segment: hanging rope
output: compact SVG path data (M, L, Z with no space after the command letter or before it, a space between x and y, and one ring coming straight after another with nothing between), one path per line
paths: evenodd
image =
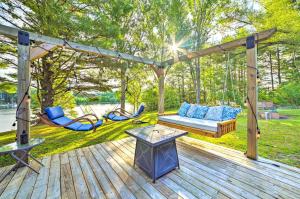
M226 64L225 77L223 87L223 94L222 101L222 105L224 105L225 97L225 92L227 89L227 84L228 72L229 64L230 54L231 53L227 52L227 58L226 62L225 66Z
M78 84L79 84L78 77L76 73L74 73L75 83L74 87L76 87L78 91L78 92L75 96L74 94L75 98L78 94L80 94L86 98L90 98L89 97L85 95L85 94L80 91ZM90 105L86 102L84 105L89 109L88 111L93 113L93 114L97 115L95 111L94 110L91 105ZM85 111L80 104L79 107L84 114L85 112Z
M229 68L229 72L230 76L231 86L233 97L234 103L238 104L237 103L236 98L234 85L233 82L233 74L232 76L233 70L231 70L231 67L230 69L232 62L231 64L231 59L229 58L229 54L228 57L229 67L228 65Z

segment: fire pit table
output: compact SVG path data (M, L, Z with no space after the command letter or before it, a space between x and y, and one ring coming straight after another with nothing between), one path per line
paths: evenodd
M134 166L137 165L147 174L153 179L153 183L155 183L155 180L160 177L169 172L177 167L179 168L179 163L177 150L176 145L176 138L187 134L187 132L185 131L172 128L157 124L149 126L127 130L126 133L136 138L136 144L134 160Z

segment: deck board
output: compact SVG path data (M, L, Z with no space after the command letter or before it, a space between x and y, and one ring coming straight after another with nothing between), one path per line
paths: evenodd
M47 191L48 185L49 174L50 170L51 156L49 156L44 158L43 158L42 162L44 165L44 167L41 167L39 171L39 175L37 177L33 190L31 197L33 199L41 199L46 198Z
M175 170L160 178L153 184L151 179L138 167L133 167L133 162L135 146L135 139L129 138L95 145L43 158L44 167L34 166L40 171L39 175L27 168L21 168L7 176L0 184L0 198L61 198L65 199L82 198L123 198L128 199L143 198L172 198L218 198L222 199L235 198L300 198L300 169L260 157L258 162L246 158L241 152L190 138L185 137L178 140L177 145L179 155L180 169ZM4 175L12 166L0 168L0 177Z
M15 198L18 199L28 199L30 198L33 191L34 186L38 175L37 173L30 169L27 169L26 175L25 176L23 180L20 185L19 189L17 190L17 194ZM36 169L39 170L40 167L42 166L35 162L31 162L31 166Z
M71 199L76 198L75 189L72 175L71 168L69 160L68 153L62 153L64 154L60 154L61 173L61 178L60 182L61 188L61 194L62 198L67 199Z
M234 184L239 184L243 187L255 186L254 187L255 189L254 194L258 190L260 190L259 194L266 193L266 194L275 195L277 194L279 198L279 196L278 192L282 193L283 194L288 191L271 183L273 181L269 178L266 177L268 176L264 176L257 174L255 175L253 171L249 170L247 172L243 171L239 171L240 167L232 164L225 164L227 163L221 160L211 161L208 165L206 157L205 159L206 154L202 152L201 156L193 157L202 164L210 167L217 171L224 173L227 176L229 176L228 180L229 180ZM179 150L182 151L183 156L187 154L183 151L179 145ZM197 151L193 153L192 151L189 151L190 155L191 154L197 153ZM269 196L264 194L264 198L269 198ZM189 146L184 146L185 148L189 148ZM251 171L252 175L248 175ZM268 188L273 187L273 190ZM223 168L226 167L226 169Z

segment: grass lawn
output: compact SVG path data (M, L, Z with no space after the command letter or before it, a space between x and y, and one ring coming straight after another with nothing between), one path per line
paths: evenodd
M32 150L32 154L37 157L41 157L62 152L103 142L112 140L121 139L128 136L123 132L127 129L148 125L148 124L133 124L129 121L124 122L114 123L109 123L97 129L95 133L91 131L87 132L76 132L60 128L49 127L44 125L33 127L31 129L31 137L42 137L46 139L45 143ZM279 110L280 113L289 116L289 119L283 120L274 120L270 121L260 120L261 136L259 140L259 155L267 158L285 163L300 168L300 109L295 110ZM244 112L238 116L238 128L236 132L228 134L220 138L209 138L193 134L189 134L189 136L195 138L232 148L245 152L246 148L247 140L246 129L246 113ZM15 141L15 131L5 132L0 134L0 146ZM157 113L146 113L141 120L150 121L151 124L155 124L157 120ZM8 165L13 163L12 159L8 156L0 156L0 166Z

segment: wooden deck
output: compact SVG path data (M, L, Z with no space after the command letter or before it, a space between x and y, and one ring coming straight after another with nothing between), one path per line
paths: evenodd
M135 140L131 138L96 145L43 158L44 167L39 168L40 174L38 175L27 168L22 168L6 177L0 184L0 198L68 198L72 199L77 198L199 198L294 198L300 198L300 169L292 167L266 159L260 158L260 162L250 160L244 157L243 153L216 145L186 137L177 141L180 164L181 168L171 172L158 180L155 184L139 169L133 167ZM0 169L0 177L4 175L9 167ZM279 167L273 166L275 162Z

